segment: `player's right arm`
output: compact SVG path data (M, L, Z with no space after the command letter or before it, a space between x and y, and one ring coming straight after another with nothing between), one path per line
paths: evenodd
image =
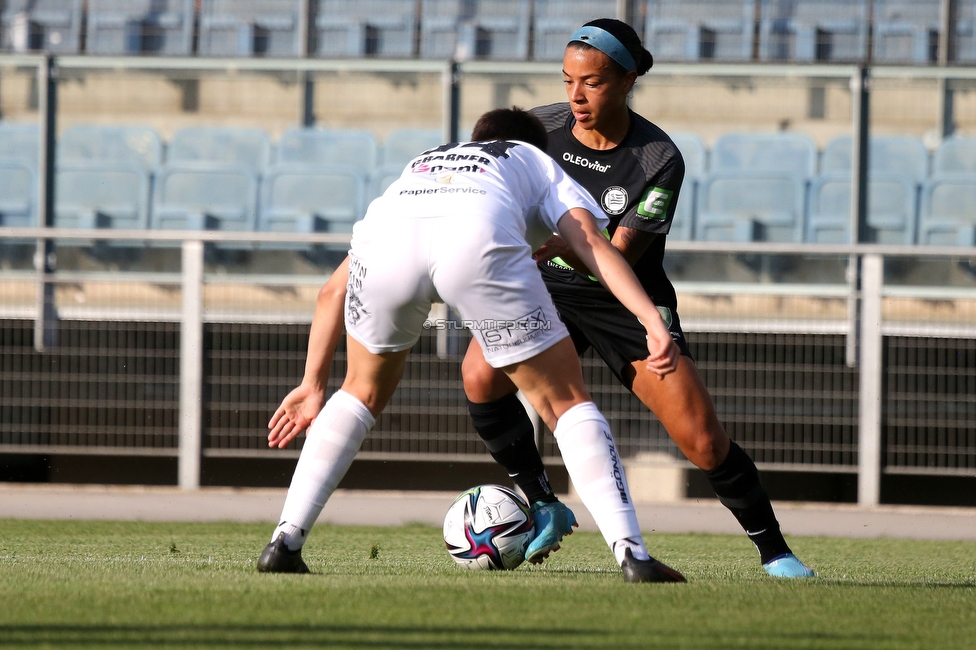
M595 277L614 294L621 303L639 319L646 329L648 337L648 369L661 377L675 370L680 352L673 340L656 307L646 293L634 274L632 268L599 229L593 215L583 208L572 208L559 219L558 226L560 234Z
M309 427L325 404L327 384L334 353L344 329L344 318L343 314L349 261L347 256L319 292L310 332L304 377L301 384L289 393L275 412L269 423L269 447L284 448L302 431Z

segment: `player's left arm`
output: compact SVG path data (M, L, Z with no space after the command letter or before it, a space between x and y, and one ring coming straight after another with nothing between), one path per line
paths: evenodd
M283 448L311 424L318 415L325 403L326 389L334 353L344 329L344 304L349 263L348 256L335 271L319 292L310 332L304 377L301 384L289 393L275 412L268 425L270 431L268 437L269 447Z
M631 266L635 265L659 235L669 232L674 217L679 193L684 177L684 161L676 148L674 153L659 169L649 172L649 177L638 202L629 209L620 221L610 241Z

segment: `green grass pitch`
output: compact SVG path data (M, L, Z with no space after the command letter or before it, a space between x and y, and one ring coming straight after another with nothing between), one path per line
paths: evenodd
M778 581L765 576L748 541L741 536L655 534L647 537L653 554L684 572L688 585L626 585L599 535L576 532L543 567L524 566L513 572L470 572L456 567L444 549L439 529L423 526L381 528L317 526L304 553L314 575L258 575L253 566L272 529L269 525L81 522L0 520L0 647L167 648L413 648L417 649L602 648L976 648L976 543L854 539L790 538L796 552L820 573L814 581Z

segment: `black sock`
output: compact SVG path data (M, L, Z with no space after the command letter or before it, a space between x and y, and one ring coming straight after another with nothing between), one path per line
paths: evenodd
M782 535L768 496L761 483L758 471L753 461L735 442L731 442L730 450L726 459L719 467L705 473L721 503L731 511L759 551L762 563L766 563L778 556L792 552Z
M558 500L552 490L540 455L534 439L534 428L525 408L514 393L494 402L476 403L467 400L468 408L474 425L494 460L503 466L514 481L526 496L530 504L538 501L553 502Z

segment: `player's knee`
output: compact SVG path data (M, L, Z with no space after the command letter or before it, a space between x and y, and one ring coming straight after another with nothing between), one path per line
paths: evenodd
M698 429L697 434L692 437L685 452L691 462L704 471L709 471L719 466L728 454L730 441L724 430L714 426L704 426Z
M495 376L496 370L489 365L481 358L473 358L469 355L462 361L462 377L465 394L470 401L477 403L483 403L493 401L497 399L495 386L496 382Z

